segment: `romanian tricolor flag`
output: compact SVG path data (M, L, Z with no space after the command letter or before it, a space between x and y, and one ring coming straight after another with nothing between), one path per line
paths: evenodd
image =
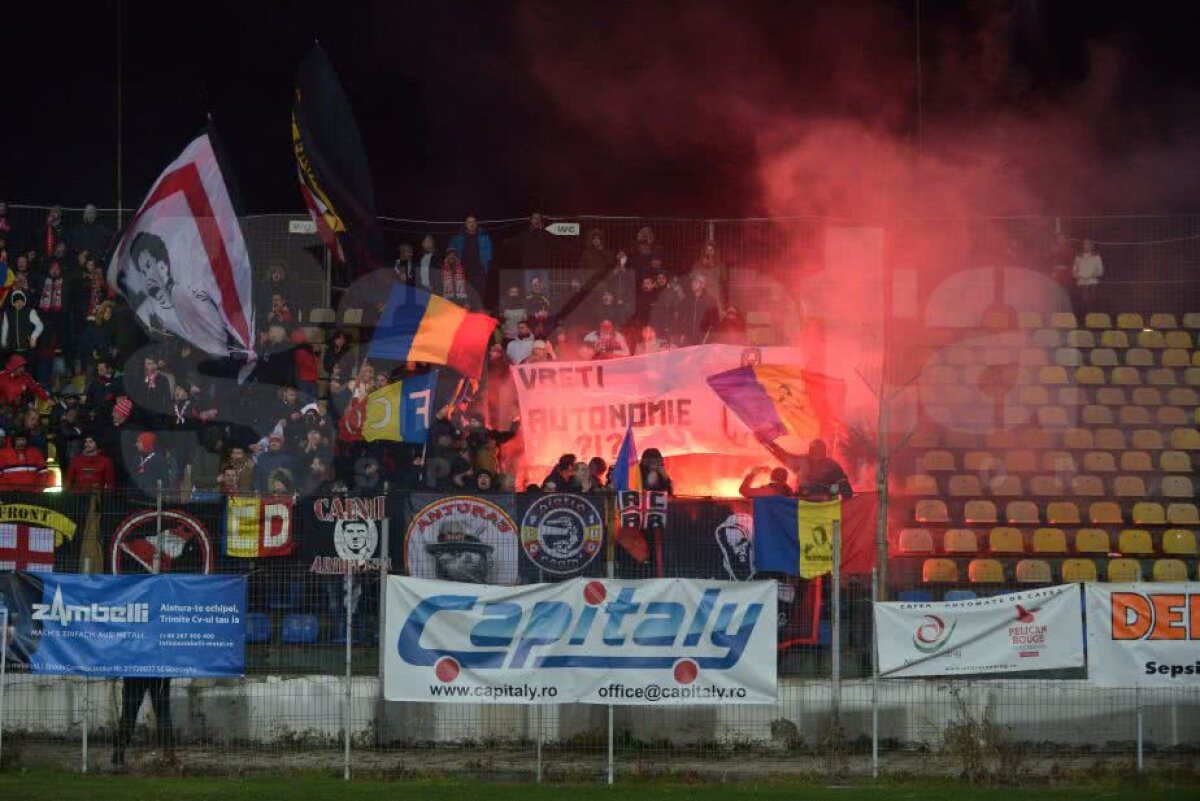
M612 488L618 491L640 491L642 487L640 467L631 427L628 425L610 473Z
M774 572L811 578L832 572L833 543L835 535L835 527L839 530L842 517L841 500L811 503L788 497L757 497L753 503L754 545L754 562L756 570Z
M0 264L0 305L3 305L13 287L15 279L15 274L13 270L9 268L7 263Z
M400 284L393 288L369 347L368 358L447 365L468 378L479 378L483 370L489 339L498 322L488 315L472 312L445 299L408 285Z
M806 440L828 435L835 429L844 403L845 386L842 380L790 366L761 364L737 368L708 377L707 382L719 397L756 436L769 442L790 434Z

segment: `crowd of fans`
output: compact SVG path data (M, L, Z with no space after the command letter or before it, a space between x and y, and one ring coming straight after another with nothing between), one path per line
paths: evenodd
M56 207L35 230L17 230L0 203L0 395L0 487L38 490L58 483L74 491L125 488L151 493L159 488L210 493L255 492L306 493L425 487L438 489L513 490L520 454L519 415L509 367L526 362L614 358L709 342L742 343L746 332L737 309L729 301L729 272L713 242L699 245L692 259L662 252L649 226L623 247L613 249L599 230L586 233L577 271L553 284L551 266L561 266L564 243L548 232L538 212L518 234L496 242L471 215L456 235L440 243L433 234L398 246L395 264L366 273L347 292L342 307L364 309L363 328L331 330L323 343L310 343L282 266L270 265L254 288L257 311L257 365L250 383L238 383L238 365L210 358L179 339L147 338L126 303L105 282L106 264L118 233L102 225L92 205L71 225ZM395 283L412 284L499 319L481 381L444 381L437 395L446 401L435 416L427 445L362 441L364 406L369 392L430 368L421 364L369 363L364 356L371 329ZM565 457L541 486L547 489L587 491L607 484L604 459ZM660 455L648 450L641 464L649 482L671 489Z

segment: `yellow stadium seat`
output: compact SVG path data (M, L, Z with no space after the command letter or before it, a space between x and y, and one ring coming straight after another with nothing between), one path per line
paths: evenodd
M1129 347L1129 340L1128 335L1123 331L1109 330L1102 332L1099 341L1101 346L1109 348L1122 349Z
M1180 559L1161 559L1154 562L1152 569L1152 580L1156 582L1188 582L1188 572L1187 565Z
M1155 451L1164 449L1165 445L1161 432L1155 429L1140 429L1133 432L1131 442L1133 448L1138 450Z
M1095 564L1091 559L1068 559L1063 561L1062 570L1062 579L1065 583L1094 582L1098 579Z
M1170 387L1174 387L1178 383L1175 376L1175 370L1168 368L1154 368L1146 371L1146 383L1153 386Z
M1081 520L1079 509L1077 505L1073 502L1067 501L1058 501L1047 504L1046 518L1048 523L1055 525L1070 525L1079 524Z
M1164 472L1173 473L1189 473L1193 471L1191 459L1188 454L1182 451L1172 450L1162 451L1159 462L1160 469Z
M1131 521L1136 524L1141 525L1161 525L1166 522L1166 518L1164 510L1161 504L1154 502L1142 501L1134 504L1131 514Z
M948 451L942 450L930 450L921 455L921 468L925 473L953 471L955 468L955 462L953 454Z
M1023 330L1027 330L1040 328L1043 322L1043 317L1039 312L1023 311L1019 311L1017 317L1017 327Z
M1200 432L1194 428L1177 428L1171 431L1171 449L1184 451L1195 450L1200 450Z
M1088 402L1086 390L1079 387L1062 387L1058 389L1057 404L1064 406L1079 406L1086 405Z
M1114 367L1120 364L1115 350L1107 347L1092 349L1089 354L1089 363L1094 366L1105 367Z
M1032 552L1040 554L1062 554L1067 552L1066 536L1063 530L1058 528L1043 527L1035 530L1032 539Z
M1191 362L1191 358L1187 350L1179 348L1170 348L1162 351L1161 366L1168 368L1186 368L1190 366Z
M1166 347L1187 350L1191 350L1194 346L1191 334L1185 331L1167 331L1164 338Z
M343 326L357 327L362 325L363 315L363 308L348 308L343 311L342 322Z
M1137 337L1137 346L1149 349L1160 349L1165 347L1165 340L1162 332L1151 330L1138 332Z
M1168 390L1166 397L1167 404L1186 408L1200 406L1200 398L1194 389L1187 387L1179 387Z
M1117 407L1123 406L1128 403L1125 389L1121 387L1101 387L1095 390L1096 404L1104 406Z
M1019 554L1024 553L1024 540L1022 532L1018 528L1008 527L995 527L990 531L988 539L988 550L993 554Z
M950 430L945 433L945 439L944 443L946 447L960 449L972 447L978 445L979 434L969 431Z
M1023 348L1018 355L1018 364L1027 367L1039 367L1048 364L1049 360L1045 350L1038 348Z
M995 504L993 502L985 500L972 500L966 502L964 510L964 520L968 523L993 523L997 522L997 516Z
M1086 425L1112 425L1114 422L1114 417L1112 409L1107 406L1097 405L1086 405L1082 411L1082 422Z
M1162 478L1161 489L1161 495L1166 498L1194 498L1196 494L1190 477L1181 475L1171 475Z
M1137 313L1126 312L1122 313L1118 313L1116 320L1116 328L1124 330L1133 330L1138 331L1145 327L1142 316Z
M1192 367L1185 370L1184 384L1191 387L1200 386L1200 367Z
M949 554L974 554L978 552L978 539L975 531L970 529L952 528L945 531L943 539L943 552Z
M1114 583L1129 583L1141 581L1142 574L1140 562L1133 559L1118 558L1109 560L1107 567L1107 581Z
M1118 536L1118 552L1125 555L1150 555L1154 553L1153 541L1149 532L1143 529L1123 529Z
M1148 325L1149 328L1161 330L1174 329L1178 327L1175 315L1171 313L1152 313Z
M958 474L950 477L948 489L950 497L978 497L982 492L979 480L975 475L968 475Z
M915 521L923 523L944 523L949 522L950 518L944 501L937 499L925 499L917 502L915 513Z
M1070 474L1078 471L1076 461L1073 455L1067 451L1055 450L1044 451L1042 458L1042 467L1043 471L1050 472L1057 474Z
M1105 491L1103 483L1099 477L1090 475L1078 475L1072 477L1070 483L1070 494L1079 497L1101 497L1105 495Z
M1022 386L1018 388L1018 403L1030 406L1042 406L1050 403L1049 394L1045 388L1041 386L1031 385L1026 386Z
M1092 366L1084 366L1076 369L1076 381L1079 385L1084 386L1102 385L1106 383L1105 379L1104 372L1101 368Z
M1032 339L1033 344L1042 348L1047 348L1058 347L1062 340L1062 333L1057 330L1041 329L1034 332Z
M1099 312L1086 313L1084 320L1084 326L1089 329L1108 329L1112 327L1112 322L1110 317L1107 313Z
M989 482L988 489L993 497L1017 497L1023 495L1023 489L1020 477L1015 475L1002 475L994 478Z
M914 432L908 441L909 445L915 448L928 448L937 447L942 443L938 431L928 428L921 428Z
M983 583L996 584L1005 582L1003 566L998 561L990 559L973 559L968 566L968 575L970 583Z
M1141 451L1134 451L1132 450L1121 453L1120 458L1120 470L1123 472L1153 472L1153 461L1148 453Z
M1193 503L1172 503L1168 505L1166 516L1166 521L1172 525L1200 525L1200 513L1198 513L1197 506Z
M1055 365L1048 365L1039 368L1038 375L1038 383L1045 385L1066 385L1068 381L1067 373L1063 367Z
M1015 577L1018 583L1027 583L1048 584L1053 580L1050 566L1045 560L1029 559L1023 559L1016 564Z
M1132 390L1132 403L1136 405L1152 407L1163 404L1161 392L1156 387L1139 387Z
M1039 475L1032 478L1030 484L1030 493L1036 497L1058 497L1065 494L1065 489L1062 480L1057 476L1043 476Z
M1200 312L1189 312L1184 314L1182 321L1182 327L1189 329L1200 329Z
M1106 554L1110 552L1111 545L1108 533L1104 530L1093 528L1083 528L1076 532L1074 540L1074 551L1081 554L1085 553L1092 554Z
M1119 505L1113 502L1103 501L1092 503L1089 508L1089 521L1096 525L1107 525L1120 524L1124 521Z
M1010 472L1021 473L1034 472L1037 468L1036 456L1033 451L1027 450L1010 450L1005 452L1003 461L1005 468Z
M1192 355L1192 367L1200 367L1200 350L1195 350Z
M1066 430L1063 435L1063 443L1066 448L1074 450L1079 450L1090 449L1094 447L1094 435L1092 431L1087 429L1080 429L1079 428Z
M1189 529L1176 529L1165 530L1162 537L1162 550L1164 554L1171 554L1185 556L1196 556L1198 552L1197 540L1194 532Z
M936 558L938 559L926 559L923 564L922 573L922 582L927 583L958 583L958 567L953 560Z
M1146 497L1146 488L1143 479L1138 476L1117 476L1113 482L1113 494L1119 498L1142 498Z
M1189 425L1188 415L1182 408L1174 406L1161 406L1156 409L1155 421L1159 426L1180 427Z
M1038 508L1034 502L1025 500L1009 501L1006 507L1006 518L1009 523L1015 525L1035 525L1040 522Z
M1072 421L1068 416L1067 411L1061 407L1053 406L1043 406L1037 409L1037 418L1040 425L1046 428L1064 428L1070 425Z
M1131 348L1125 352L1125 357L1124 362L1127 366L1136 367L1154 367L1154 357L1150 350L1142 348Z
M905 480L904 494L908 496L921 496L938 495L939 489L936 481L932 476L921 474L907 476Z
M1119 421L1122 426L1145 426L1153 424L1153 419L1149 411L1146 407L1136 406L1128 406L1120 408Z
M1055 312L1050 315L1049 324L1051 328L1063 330L1068 329L1074 329L1077 325L1077 321L1075 315L1069 312ZM1200 327L1199 325L1194 327Z
M1044 450L1053 446L1057 439L1050 432L1036 428L1027 428L1019 431L1017 438L1020 447L1035 450Z
M971 472L995 472L997 465L1002 462L998 457L986 451L969 451L964 455L963 462L964 470Z
M1054 359L1054 363L1059 366L1066 367L1080 367L1083 363L1082 353L1080 349L1072 347L1064 347L1056 350Z
M1077 329L1066 332L1065 342L1068 347L1081 348L1089 349L1096 346L1095 335L1090 331Z
M1105 473L1116 472L1116 465L1114 456L1111 452L1105 451L1093 451L1085 454L1083 460L1083 469L1089 473Z
M930 554L935 551L931 532L927 529L901 529L898 540L898 549L900 553L915 554Z
M1115 385L1132 386L1141 384L1141 377L1136 368L1130 367L1116 367L1111 370L1110 382Z

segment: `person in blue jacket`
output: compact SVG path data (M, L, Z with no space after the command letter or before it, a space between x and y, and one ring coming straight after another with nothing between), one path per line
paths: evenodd
M483 308L490 311L496 309L498 301L498 270L492 269L493 247L491 237L480 228L476 216L472 214L467 216L463 227L451 240L448 247L455 250L465 269L468 282L480 298Z

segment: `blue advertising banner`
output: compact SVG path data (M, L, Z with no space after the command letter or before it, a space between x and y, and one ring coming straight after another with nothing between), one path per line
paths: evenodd
M244 674L245 650L246 577L242 576L186 575L113 576L18 572L0 575L0 602L9 612L8 645L10 665L35 673L97 676L192 677L236 677Z

